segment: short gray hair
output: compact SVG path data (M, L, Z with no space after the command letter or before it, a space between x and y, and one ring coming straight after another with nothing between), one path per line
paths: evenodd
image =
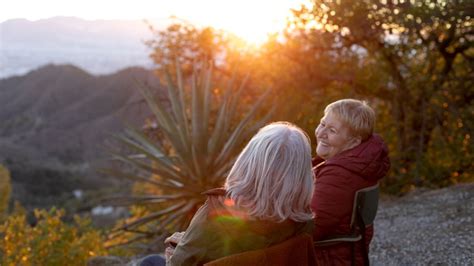
M296 221L306 221L312 219L310 204L313 191L313 173L311 167L311 148L309 136L302 130L296 126L287 122L276 122L263 127L250 141L238 157L227 178L225 186L229 197L234 200L236 205L248 210L250 216L267 220L282 221L288 219Z
M373 134L375 122L376 119L374 110L367 104L367 102L354 99L341 99L330 104L325 108L324 113L326 114L330 112L338 117L350 130L351 134L356 136L360 136L363 142L367 139Z

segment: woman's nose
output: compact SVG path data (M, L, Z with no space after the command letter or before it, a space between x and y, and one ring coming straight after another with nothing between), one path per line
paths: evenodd
M316 127L316 138L319 138L317 139L324 137L324 133L327 132L323 129L325 128L318 127L317 129Z
M317 139L318 138L322 137L324 130L319 126L318 126L315 131L315 135Z

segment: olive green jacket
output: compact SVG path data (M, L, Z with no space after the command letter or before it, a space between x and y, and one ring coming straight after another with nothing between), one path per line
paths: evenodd
M233 205L232 199L226 198L224 189L214 189L207 192L208 198L204 205L197 211L183 237L177 246L170 260L169 265L201 265L216 259L250 250L255 250L265 248L284 241L292 237L302 233L307 233L312 234L314 226L313 221L303 222L296 222L289 220L282 222L276 222L260 220L249 217L245 212Z

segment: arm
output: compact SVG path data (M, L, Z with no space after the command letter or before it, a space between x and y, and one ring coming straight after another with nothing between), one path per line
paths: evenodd
M176 232L174 233L169 237L165 239L164 244L168 246L166 247L165 251L165 257L168 264L169 262L169 261L174 252L175 248L182 238L185 233L185 231L181 231L183 232Z
M354 195L350 179L351 173L341 167L333 166L326 166L318 170L311 207L315 215L315 230L313 236L315 240L321 240L332 235L337 234L336 229L342 225L344 217L351 217L353 200Z
M209 207L207 201L196 213L181 240L176 247L173 254L170 259L169 265L195 265L202 264L203 260L205 259L209 249L212 248L212 244L216 242L214 234L209 234L208 226L209 222L207 218Z

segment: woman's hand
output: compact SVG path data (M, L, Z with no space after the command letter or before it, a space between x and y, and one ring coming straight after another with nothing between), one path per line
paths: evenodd
M165 250L165 254L166 264L168 265L172 256L174 253L175 248L171 247L167 247Z
M170 237L166 238L164 242L164 243L169 246L165 249L165 256L167 263L168 263L171 257L174 253L175 248L177 245L181 240L185 232L184 231L182 232L177 232L173 233Z
M182 232L176 232L174 233L169 237L165 239L164 243L170 246L175 247L181 240L185 232L184 231Z

